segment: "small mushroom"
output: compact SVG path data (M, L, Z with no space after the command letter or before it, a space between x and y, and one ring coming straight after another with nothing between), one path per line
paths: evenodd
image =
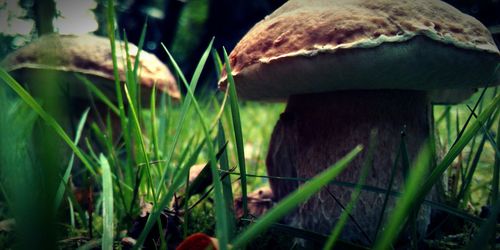
M218 240L203 233L196 233L189 236L185 239L179 245L176 249L179 250L201 250L208 249L215 250L219 249L219 247Z
M109 114L112 135L108 135L115 142L119 142L122 131L120 120L117 114L110 111L109 107L97 98L92 98L92 93L82 81L77 78L77 74L84 76L108 97L111 102L117 103L110 39L91 35L67 35L51 34L40 37L29 44L11 53L0 62L0 67L6 70L34 96L48 113L50 113L70 136L74 137L78 122L83 112L87 107L91 107L87 120L87 124L94 122L105 132L106 119L102 119ZM137 79L144 107L149 107L149 96L155 83L157 90L165 93L173 99L178 99L180 95L174 78L166 66L155 56L144 51L140 52L140 58L136 58L138 48L129 42L128 47L132 65L138 60L139 69ZM42 125L37 127L33 133L35 153L43 166L61 166L69 160L70 150L58 136ZM126 78L126 70L125 63L126 55L123 41L116 43L119 79L123 83ZM92 147L99 149L99 142L93 138L88 125L83 131L82 138L89 137ZM74 176L73 180L78 188L84 185L81 177ZM76 163L73 173L78 173L79 163ZM82 139L81 144L86 140Z
M88 79L112 101L116 103L116 96L111 47L109 39L93 35L71 35L50 34L41 37L24 47L13 52L3 59L0 65L11 74L35 96L51 99L59 99L61 108L67 108L66 113L80 115L83 108L90 106L90 92L80 80L76 78L76 74L81 74ZM153 85L160 91L165 93L175 100L180 98L180 94L173 76L167 67L155 56L145 51L140 52L138 78L137 82L141 87L141 99L146 107L149 107L149 99ZM126 78L126 62L125 43L117 42L116 50L120 81L124 82ZM128 49L132 65L134 65L138 48L129 42ZM99 109L106 106L96 99L96 105ZM49 80L44 76L52 76Z
M431 133L431 107L428 95L431 90L459 90L496 85L499 74L495 70L500 61L500 53L487 29L477 20L440 1L434 0L370 0L290 0L251 29L240 41L229 56L238 95L247 99L269 101L289 100L274 129L266 162L269 176L310 178L333 164L358 144L368 145L371 129L378 129L378 138L371 171L366 181L367 185L387 189L393 164L404 132L410 160L414 158ZM350 201L352 189L336 185L329 185L287 217L288 224L328 234L343 210L332 196L345 206ZM374 240L385 194L370 192L362 192L360 199L351 214L359 226L350 220L344 229L343 239L367 243ZM270 183L276 200L280 200L299 186L297 181L271 179ZM336 180L357 183L364 157L357 157ZM429 222L429 207L424 207L418 218L418 232L423 234ZM399 167L395 175L393 190L399 190L404 184L403 172ZM228 85L227 73L223 72L219 85L222 90ZM368 237L363 236L362 229ZM395 201L391 198L390 205Z
M257 218L261 216L267 212L274 204L273 199L274 199L272 191L270 187L262 187L252 192L247 195L248 203L248 209L249 215L253 216L253 217ZM242 218L243 214L242 197L236 197L234 200L234 205L236 218Z
M108 38L91 35L71 35L50 34L41 37L24 47L9 54L0 64L5 69L15 76L21 82L31 86L38 83L33 79L28 79L35 71L54 71L58 73L58 79L61 83L61 90L68 91L72 96L86 98L87 92L79 80L74 78L76 72L86 76L111 98L114 98L114 78L112 56L110 42ZM139 62L140 67L138 82L145 92L150 90L155 83L158 89L176 99L180 98L175 79L167 67L155 56L145 51L141 51ZM117 42L116 51L120 81L124 82L126 78L126 63L125 43ZM130 42L128 48L132 66L135 62L138 48ZM144 97L149 96L145 93Z
M160 215L157 222L156 222L152 229L146 237L143 244L144 249L157 249L163 237L165 241L168 249L174 249L182 242L182 235L180 230L180 226L182 223L182 219L178 214L174 214L164 210ZM140 205L141 207L139 216L133 219L131 226L125 233L125 237L121 239L122 246L126 249L132 249L136 244L137 240L144 229L144 228L153 209L153 204L146 202L141 198ZM160 231L159 224L162 226Z

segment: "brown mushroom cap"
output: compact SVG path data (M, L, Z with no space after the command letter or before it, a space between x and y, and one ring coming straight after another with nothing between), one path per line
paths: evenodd
M443 2L435 0L374 0L370 1L356 0L291 0L253 27L237 45L230 55L230 62L239 94L242 98L255 99L282 100L290 95L297 94L353 89L403 89L416 90L449 89L482 87L498 83L492 82L492 75L500 61L500 54L488 30L478 21ZM224 71L219 87L224 89L227 83L227 77Z
M255 217L259 217L266 213L273 205L273 201L274 197L273 192L269 186L259 188L252 192L247 194L248 204L248 212L251 216ZM241 196L234 199L234 206L235 210L236 218L243 218L243 213L242 198Z
M21 79L28 76L29 71L54 71L59 72L58 77L70 84L79 83L72 92L76 95L82 95L80 81L75 79L73 73L81 73L97 84L99 88L107 93L114 93L114 79L113 66L110 42L107 38L90 35L66 35L52 34L43 36L24 47L8 55L0 64L5 69ZM139 82L144 89L150 89L156 83L157 89L166 93L175 99L180 99L180 94L175 79L168 68L154 55L142 50L140 57ZM117 57L120 80L125 82L126 76L124 42L117 42ZM133 66L138 48L129 42L128 46L130 58Z
M179 245L176 249L179 250L190 250L201 249L199 250L208 249L216 250L220 248L219 247L218 240L203 233L196 233L189 236L185 239Z

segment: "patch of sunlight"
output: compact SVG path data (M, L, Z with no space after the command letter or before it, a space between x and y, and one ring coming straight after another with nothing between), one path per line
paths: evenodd
M92 10L97 7L97 3L93 0L56 0L56 9L58 10L59 16L53 21L54 27L57 32L61 34L83 34L95 31L98 27L98 22L97 24L96 18Z

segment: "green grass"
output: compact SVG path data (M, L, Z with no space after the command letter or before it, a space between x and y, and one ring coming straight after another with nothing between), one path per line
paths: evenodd
M325 170L290 194L261 218L251 225L244 231L232 242L235 249L244 248L251 240L256 238L260 234L261 234L270 227L272 223L276 222L290 212L300 204L305 201L317 192L324 186L326 185L344 170L349 164L362 150L362 146L358 145L344 157L340 159L337 163Z
M113 185L110 166L106 158L101 154L100 157L100 162L102 170L103 196L103 210L102 214L103 218L103 228L102 245L102 249L110 249L113 247L114 235L114 225L113 192Z
M203 163L210 162L211 154L207 147L207 143L214 145L218 136L216 131L224 131L224 134L232 136L226 138L229 142L226 152L228 162L223 164L230 169L238 164L237 148L234 139L233 122L231 116L218 116L220 108L225 107L220 105L225 93L220 93L218 98L205 98L198 100L195 96L189 95L193 100L189 110L185 108L187 98L182 102L168 107L168 111L174 124L178 122L177 118L184 116L187 121L200 121L200 115L204 120L207 133L203 132L203 124L195 123L188 131L175 129L186 125L183 123L179 126L169 126L169 131L156 131L157 136L167 136L156 141L166 140L167 147L153 146L152 140L147 139L146 135L154 134L150 130L155 128L159 130L160 116L163 112L161 105L157 108L157 119L145 119L140 123L138 114L130 113L126 119L136 124L132 131L141 131L140 138L146 139L141 143L145 146L142 150L140 140L134 144L139 153L145 153L157 162L151 162L149 169L158 168L150 172L151 177L146 177L146 169L147 165L142 156L140 162L136 154L135 163L130 164L133 168L135 176L143 174L137 184L131 183L127 184L124 176L120 175L117 171L117 166L128 166L125 162L118 163L110 168L111 172L113 189L114 194L112 200L114 204L113 209L113 227L109 223L109 217L97 210L94 216L94 223L98 223L100 217L108 222L101 225L107 225L106 228L114 228L114 245L118 244L118 230L127 228L131 219L124 215L133 211L132 216L137 216L139 197L132 203L133 209L129 210L129 204L123 205L121 196L118 192L120 186L125 190L137 190L138 196L145 197L147 201L154 202L153 190L157 192L158 201L150 218L158 218L163 209L171 209L170 204L171 197L176 193L182 194L181 188L185 185L185 180L189 167L186 163L199 162ZM470 143L464 146L463 156L460 160L467 162L469 157L476 157L480 153L479 161L471 160L469 165L463 164L464 168L470 167L463 172L472 171L468 176L472 176L470 181L463 182L467 185L467 191L465 197L473 202L473 207L476 211L466 211L459 207L455 210L448 209L450 214L463 213L463 217L471 216L470 221L477 220L475 213L484 205L489 204L488 198L491 193L488 183L492 182L493 165L495 161L495 155L490 141L486 139L479 123L473 119L470 126L465 131L463 140L475 140L474 148L470 148ZM269 136L273 125L284 106L279 104L241 103L239 107L244 145L243 149L247 152L253 152L245 155L245 160L249 165L249 173L265 175L264 160ZM275 217L274 213L269 213L272 219L264 217L260 223L253 224L241 233L237 234L232 243L238 246L245 245L259 237L268 228L272 227L279 217ZM386 217L387 223L380 239L384 243L377 246L387 246L396 238L399 227L392 229L388 226L391 222L400 225L404 222L408 205L405 205L406 209L400 210L399 215ZM76 235L87 235L88 229L80 220L74 223L66 222L72 232L80 232ZM109 244L109 234L104 234L103 228L97 227L93 240L98 240L99 244ZM266 178L247 177L249 191L267 183ZM104 183L100 185L102 177L90 177L95 178L95 183L104 190L108 190L108 195L102 193L102 197L95 200L102 200L103 204L109 203L109 188L104 189ZM232 177L231 191L238 195L242 194L239 179ZM101 162L87 154L83 153L85 159L89 159L92 169L100 169ZM492 110L494 103L490 97L484 101L485 105L485 111ZM220 121L219 130L210 128L207 121L215 121ZM113 152L124 151L122 144L112 144ZM205 216L204 213L192 212L189 221L198 220L195 216ZM142 112L144 118L151 117L151 111L146 109L136 112ZM490 132L498 126L498 119L491 121ZM286 210L280 212L278 216L282 216L294 205L288 205L284 202ZM106 158L111 159L113 153L106 150L102 153ZM455 164L460 159L450 162L450 156L444 157L448 165ZM150 219L150 227L145 227L146 231L153 228L156 219ZM465 107L453 107L452 110L458 109L466 115ZM166 158L169 154L164 148L171 150L171 158L167 164ZM217 232L218 224L213 229L206 228L206 232ZM80 152L87 152L83 146L77 146ZM235 237L226 232L227 241ZM213 216L219 220L219 214L213 210ZM147 235L145 232L139 240L145 241ZM193 209L201 208L206 209L206 205L199 205ZM88 220L87 212L83 211L83 218ZM111 162L125 160L115 157ZM475 136L467 132L474 128ZM403 192L402 200L407 199L406 192ZM436 115L440 115L441 107L437 108ZM194 100L197 104L198 108L193 110ZM202 203L212 203L206 198ZM68 206L64 205L58 211L64 210ZM201 145L201 152L194 149ZM143 125L147 120L151 123L147 126ZM97 175L103 175L103 171L97 171ZM230 224L227 219L219 221L226 221L226 226ZM447 133L441 133L437 126L439 136ZM255 116L261 113L267 113L263 116ZM29 103L30 98L26 98L25 103ZM63 198L63 203L67 203L67 198ZM239 230L243 230L242 225L238 225ZM71 140L73 144L78 145L76 141ZM164 179L163 173L169 173ZM227 192L228 185L226 181L225 188ZM224 139L219 139L218 146ZM492 232L483 228L481 231ZM455 155L457 150L450 151ZM130 158L135 159L130 155L124 159ZM91 244L96 242L85 240ZM225 201L231 198L221 198ZM276 206L279 212L281 206ZM205 224L210 227L215 224ZM416 188L411 190L418 193ZM213 179L217 182L222 183L217 179ZM462 188L461 181L458 186ZM300 200L293 203L299 204ZM253 229L255 224L258 229ZM175 144L172 140L178 140ZM160 185L162 179L164 184ZM451 122L456 123L452 118ZM392 238L386 239L389 235ZM256 129L255 124L259 124ZM223 190L221 185L221 195ZM223 229L228 233L228 229ZM473 154L468 155L469 151ZM208 206L214 208L216 206Z

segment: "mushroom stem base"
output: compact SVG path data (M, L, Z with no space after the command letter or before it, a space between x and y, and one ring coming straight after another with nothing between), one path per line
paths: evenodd
M267 159L268 174L272 176L311 178L330 166L360 143L367 149L372 129L377 129L377 139L371 169L364 184L387 190L391 176L391 169L404 139L410 163L414 160L420 149L429 137L430 131L430 106L425 92L419 91L341 91L326 93L291 96L285 111L281 116L273 132ZM328 235L342 212L341 205L346 206L350 200L353 188L331 183L286 218L288 224ZM363 190L357 203L351 214L356 223L349 219L341 237L346 240L367 244L374 240L377 225L383 206L385 194ZM358 182L363 162L367 153L365 149L336 180L353 184ZM280 200L300 185L297 181L271 179L270 183L276 199ZM404 184L404 173L400 156L394 175L392 190L399 191ZM423 234L429 222L430 212L428 208L422 208L417 219L418 231ZM391 195L384 217L389 213L396 199Z

